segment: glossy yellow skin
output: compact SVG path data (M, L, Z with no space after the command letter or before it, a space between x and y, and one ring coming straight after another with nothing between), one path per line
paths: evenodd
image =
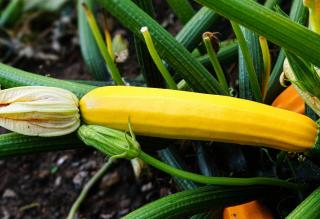
M304 151L311 148L315 142L317 134L317 127L316 123L307 117L296 113L251 101L230 97L189 92L151 88L116 86L110 86L97 88L86 94L80 101L80 110L83 118L86 123L106 126L112 128L123 130L128 130L128 119L130 118L133 130L136 134L140 135L169 138L182 139L204 140L226 142L232 142L240 144L272 147L289 151Z

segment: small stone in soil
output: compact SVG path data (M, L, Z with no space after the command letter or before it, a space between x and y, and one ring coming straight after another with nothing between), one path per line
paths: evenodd
M5 198L15 198L17 196L15 192L14 191L10 189L6 189L3 194L2 197Z
M123 209L119 211L119 216L123 216L127 214L129 211L129 209Z
M73 183L76 184L74 185L78 187L81 186L84 180L88 175L88 172L84 171L82 171L77 174L76 175L73 179Z
M124 199L120 201L119 205L121 209L128 208L130 206L131 202L131 200L129 199Z
M46 178L49 174L49 171L47 170L41 170L38 172L38 176L41 180L42 179Z
M152 186L152 182L149 182L149 183L142 185L141 190L142 192L146 192L152 189L153 185Z
M102 219L110 219L114 218L114 214L101 214L100 217Z
M80 170L83 170L96 169L97 165L97 162L93 160L91 160L87 162L80 166Z
M57 165L60 166L69 158L68 155L63 155L65 156L60 157L57 162Z
M60 176L56 177L54 184L55 187L57 187L61 185L62 178L63 177Z
M121 178L120 174L117 172L112 172L110 173L103 177L103 178L99 186L100 189L105 191L109 189L112 186L118 183L119 181L120 183Z

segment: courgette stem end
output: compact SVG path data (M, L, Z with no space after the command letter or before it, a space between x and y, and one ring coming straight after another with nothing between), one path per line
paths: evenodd
M319 155L320 153L320 120L319 118L316 122L316 123L318 127L317 132L317 136L315 142L315 143L312 147L310 151L311 156L312 154L316 154Z

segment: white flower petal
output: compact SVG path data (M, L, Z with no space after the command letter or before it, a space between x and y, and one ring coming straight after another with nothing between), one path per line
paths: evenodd
M51 87L37 86L28 86L24 87L19 87L3 90L0 91L0 125L12 131L27 135L38 136L55 136L68 134L76 130L80 124L80 118L78 106L79 104L78 98L71 92L63 89Z

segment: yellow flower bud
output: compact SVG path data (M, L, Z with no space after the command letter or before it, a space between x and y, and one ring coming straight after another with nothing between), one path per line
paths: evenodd
M76 130L80 124L80 118L78 106L78 100L76 96L69 91L59 88L40 86L26 86L24 87L19 87L2 90L0 92L0 126L12 131L25 135L46 137L57 136L68 134Z

